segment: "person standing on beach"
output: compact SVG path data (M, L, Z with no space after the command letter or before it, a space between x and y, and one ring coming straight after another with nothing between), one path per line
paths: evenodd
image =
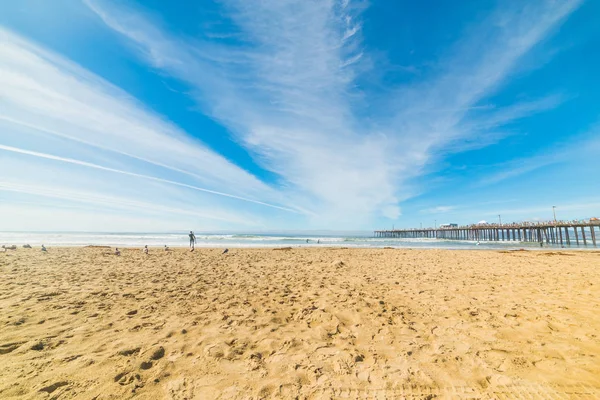
M193 251L195 247L196 239L195 235L194 235L193 231L190 231L189 236L188 234L190 241L190 250Z

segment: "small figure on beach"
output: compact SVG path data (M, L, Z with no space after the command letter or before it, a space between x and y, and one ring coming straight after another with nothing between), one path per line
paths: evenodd
M27 244L26 244L22 246L24 247L23 248L31 249L33 247L31 245Z
M188 234L190 241L190 251L193 251L195 247L196 239L195 235L194 235L193 231L190 231L189 236Z
M115 253L113 253L117 256L120 256L121 254L120 250L117 248L115 248Z
M146 245L145 244L143 251L145 254L149 254L148 246Z
M166 244L164 247L164 251L169 251L170 250L168 246Z
M227 252L229 251L227 247L223 252L222 254L224 254L229 253Z
M318 239L317 244L320 244L320 239Z
M47 249L46 248L42 243L41 248L42 253L43 252L47 252Z

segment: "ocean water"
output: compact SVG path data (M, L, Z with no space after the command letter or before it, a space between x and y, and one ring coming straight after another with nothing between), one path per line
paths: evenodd
M539 244L523 242L481 242L479 246L474 241L456 240L443 240L422 238L412 239L374 238L369 232L348 234L331 232L315 234L253 233L252 234L226 233L213 234L196 232L197 243L195 247L214 248L263 248L288 247L312 247L316 246L331 247L366 248L381 248L385 247L404 248L480 249L540 249ZM57 232L0 232L0 245L16 245L20 248L23 244L52 246L71 247L94 245L102 245L114 247L142 247L146 244L150 247L162 247L166 244L170 247L187 247L189 243L187 232L169 233L109 233ZM585 248L584 246L570 246L574 249ZM552 248L553 246L544 244L544 248ZM590 244L586 247L592 248Z

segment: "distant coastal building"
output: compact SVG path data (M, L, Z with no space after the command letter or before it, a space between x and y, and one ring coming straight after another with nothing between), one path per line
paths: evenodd
M441 229L448 228L457 228L458 226L458 224L453 223L449 223L447 224L442 224L438 227Z

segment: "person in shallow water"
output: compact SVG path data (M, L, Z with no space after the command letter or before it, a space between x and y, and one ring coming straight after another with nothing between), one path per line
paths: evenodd
M190 249L193 250L194 250L196 241L196 238L193 232L194 231L190 231L189 236L188 234L190 241Z

